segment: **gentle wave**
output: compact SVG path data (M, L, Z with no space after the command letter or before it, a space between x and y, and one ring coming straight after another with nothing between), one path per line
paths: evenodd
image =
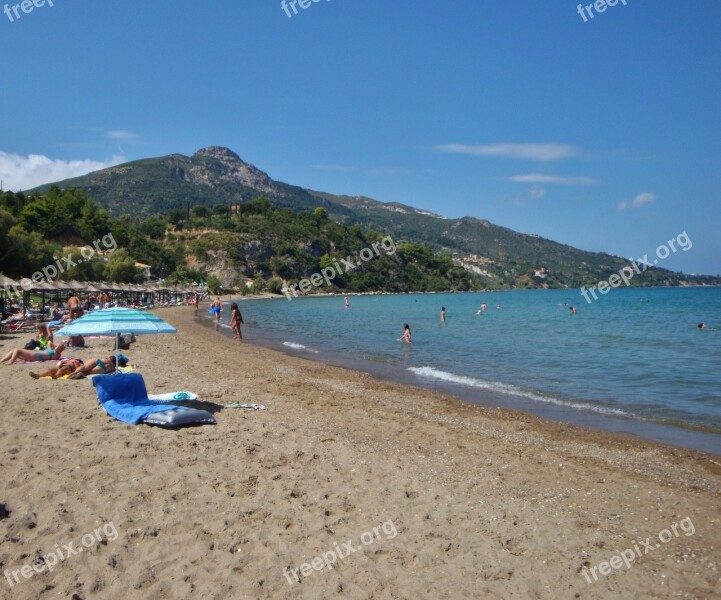
M290 348L296 350L303 350L312 353L317 354L320 352L302 344L291 342L285 341L282 345Z
M590 404L567 401L552 397L541 395L510 384L489 381L442 371L429 366L409 367L408 370L419 376L463 385L479 389L483 389L521 397L540 402L578 409L591 411L603 414L630 417L635 416L623 410L597 406Z

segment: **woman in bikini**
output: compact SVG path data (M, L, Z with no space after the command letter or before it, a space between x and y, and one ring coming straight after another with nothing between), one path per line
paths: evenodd
M398 341L402 341L406 343L411 343L411 331L410 327L408 323L404 323L404 332L401 338L398 339Z
M242 340L242 335L240 325L244 322L240 311L238 307L237 303L231 303L231 317L230 324L231 328L235 335L234 339Z
M53 347L43 350L37 350L15 349L10 351L0 360L0 364L6 364L11 365L18 361L33 362L42 362L56 360L60 359L60 356L66 347L65 342Z
M29 373L32 378L37 379L45 377L50 377L53 379L58 379L70 374L83 365L83 360L76 358L69 357L67 358L61 358L58 363L57 367L48 369L42 372L38 373L31 372Z
M89 375L104 374L110 374L114 372L116 368L116 357L114 355L104 358L90 359L77 368L69 375L69 379L78 379ZM120 366L125 366L128 360L124 357L120 357L119 362Z

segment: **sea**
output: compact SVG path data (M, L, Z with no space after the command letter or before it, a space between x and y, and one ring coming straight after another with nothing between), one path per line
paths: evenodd
M245 322L243 333L245 340L329 364L365 371L381 379L436 389L482 405L510 408L568 423L630 435L721 455L721 287L695 288L616 288L589 304L577 290L539 290L468 293L376 295L348 295L349 308L344 307L344 295L239 301ZM412 328L412 344L399 342L405 322ZM224 302L222 331L228 333L229 302ZM440 320L441 308L445 308L446 322ZM202 320L212 325L209 313Z

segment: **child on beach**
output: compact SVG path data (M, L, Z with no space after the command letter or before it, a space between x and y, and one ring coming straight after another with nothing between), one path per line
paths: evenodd
M242 340L242 335L241 331L240 326L243 322L242 314L239 309L237 303L231 303L231 315L230 324L231 328L235 335L234 339Z

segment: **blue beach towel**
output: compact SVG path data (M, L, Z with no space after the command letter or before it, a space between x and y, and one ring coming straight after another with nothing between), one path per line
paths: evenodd
M122 374L97 375L92 380L95 387L99 402L107 414L118 420L135 425L142 422L152 422L153 424L173 426L200 423L215 423L213 416L205 411L174 405L155 402L149 399L143 377L138 373L120 373ZM165 413L172 416L168 419L150 417L159 413Z

